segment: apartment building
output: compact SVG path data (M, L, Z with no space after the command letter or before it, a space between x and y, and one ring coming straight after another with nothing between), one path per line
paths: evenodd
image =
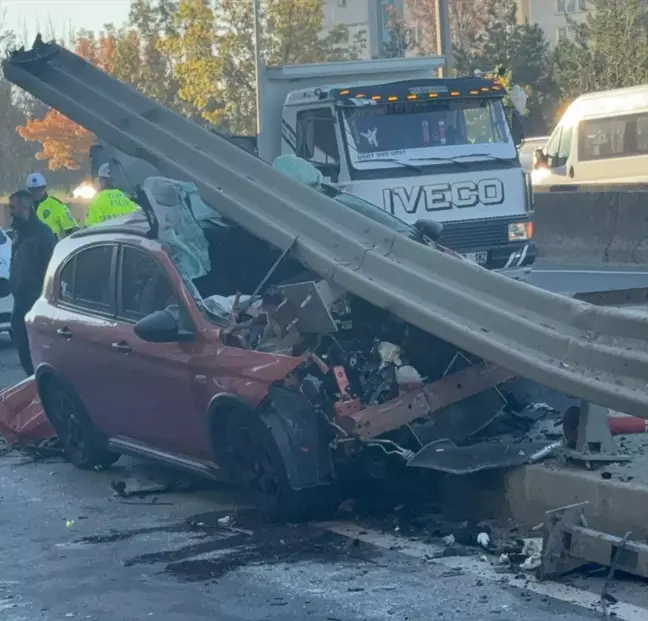
M568 24L570 19L577 23L582 23L586 18L587 11L592 8L590 0L518 0L518 19L522 22L540 25L551 45L555 45L561 39L569 36Z
M367 39L367 47L364 53L365 58L379 57L385 45L390 42L390 30L389 26L392 20L392 15L403 16L404 0L325 0L324 7L324 32L328 31L332 27L339 24L346 24L352 37L361 30L365 32Z

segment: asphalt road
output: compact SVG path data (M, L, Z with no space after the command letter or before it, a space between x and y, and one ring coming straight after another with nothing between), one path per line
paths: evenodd
M648 287L648 266L578 266L541 263L535 267L530 276L529 283L541 288L560 293L575 293Z
M3 621L125 620L206 621L428 621L437 618L446 621L577 621L600 618L601 577L573 578L564 583L539 583L531 576L499 573L495 557L481 558L478 550L470 556L438 557L444 545L403 527L398 517L387 520L338 521L324 524L273 525L262 522L256 513L240 503L232 489L200 485L185 492L126 500L113 496L111 480L164 482L171 475L154 465L125 459L107 472L81 472L58 460L36 461L15 452L0 456L0 616ZM621 602L612 608L618 620L637 621L648 618L648 594L644 583L617 580L610 590ZM0 335L0 385L8 386L23 378L15 352L6 337ZM533 280L568 283L598 283L614 277L598 273L570 275L538 272ZM637 272L635 283L648 276Z

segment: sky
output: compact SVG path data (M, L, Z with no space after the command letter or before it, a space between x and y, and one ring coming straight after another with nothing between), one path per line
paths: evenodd
M91 30L100 30L104 24L111 22L119 26L127 20L130 0L0 0L0 15L4 14L2 20L7 28L14 30L21 40L25 34L30 41L40 31L49 36L52 27L58 37L66 35L72 30L86 29Z

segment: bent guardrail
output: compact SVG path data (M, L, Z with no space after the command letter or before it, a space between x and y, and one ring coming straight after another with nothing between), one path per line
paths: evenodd
M125 153L146 160L166 176L194 182L208 202L233 221L278 248L285 249L297 239L293 253L302 262L328 280L415 325L474 354L548 386L613 409L648 418L648 314L597 307L525 285L451 257L401 236L307 187L287 178L259 159L149 99L56 44L46 44L30 52L19 51L4 63L5 77Z

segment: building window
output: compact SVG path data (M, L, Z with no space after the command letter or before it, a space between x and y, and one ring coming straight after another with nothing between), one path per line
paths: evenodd
M391 43L392 37L392 32L398 27L403 15L403 4L402 0L378 0L378 9L379 33L381 44L387 44Z
M557 29L556 34L556 42L558 43L568 38L568 30L566 27L562 27Z
M587 0L578 0L578 9L581 11L587 11Z
M338 6L338 7L342 8L346 8L347 6L347 0L337 0Z
M586 0L557 0L557 12L562 14L567 13L574 13L578 10L583 10L586 4Z

